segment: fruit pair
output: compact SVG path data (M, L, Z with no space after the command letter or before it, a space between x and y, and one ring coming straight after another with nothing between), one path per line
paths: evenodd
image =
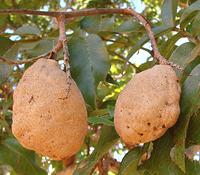
M14 93L13 118L13 122L12 129L13 133L24 147L34 150L40 154L48 156L53 159L63 159L71 156L79 150L82 144L87 131L87 113L83 97L74 81L66 76L66 73L59 69L59 66L56 61L48 59L40 59L26 70ZM180 111L179 107L180 91L178 80L175 73L171 67L166 65L157 65L152 68L135 75L120 94L115 106L115 126L116 130L124 142L129 145L133 145L148 142L156 139L165 133L168 128L174 125L177 120Z

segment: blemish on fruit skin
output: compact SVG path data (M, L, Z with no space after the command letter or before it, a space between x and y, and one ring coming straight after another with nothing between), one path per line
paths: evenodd
M129 129L131 127L127 125L126 127Z
M166 128L165 123L164 125L163 123L162 128Z
M152 124L149 122L146 124L149 126Z
M158 128L154 126L153 129L155 131L157 131Z
M30 102L35 101L33 96L31 96L28 102L28 103L32 103Z
M143 136L145 134L141 133L138 133L138 135Z

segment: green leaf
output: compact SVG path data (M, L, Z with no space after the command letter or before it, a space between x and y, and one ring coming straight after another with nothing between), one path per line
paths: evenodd
M151 175L184 175L184 174L171 160L170 155L170 151L173 145L173 142L172 133L169 132L171 131L167 131L167 133L158 140L154 142L153 147L153 151L152 151L150 159L144 162L144 166L143 164L140 168L145 170Z
M3 62L2 63L0 59L0 83L1 83L7 79L9 75L11 70L12 70L12 66L9 65ZM7 38L3 37L0 36L0 46L1 44L0 51L0 55L2 55L7 56L5 55L4 55L7 51L12 46L14 42L13 42Z
M187 147L198 144L199 146L200 144L200 126L199 128L200 122L200 117L198 112L197 114L195 114L191 117L190 122L188 128L187 136L186 140L187 138L186 143Z
M35 35L40 36L41 32L40 31L37 27L37 26L25 24L26 25L22 25L24 26L18 28L15 32L15 34L20 35Z
M103 124L109 126L114 126L113 120L112 122L109 118L108 120L108 117L101 117L95 116L93 117L89 117L88 120L89 123L97 125L95 124Z
M187 173L189 175L200 175L200 165L199 161L196 161L187 159L186 161L186 165Z
M137 50L139 50L147 41L148 43L149 39L147 35L145 34L140 40L136 42L136 43L131 49L129 52L128 57L127 55L127 59L130 59L135 52L136 54ZM169 32L172 28L173 27L163 25L163 26L154 27L153 30L155 36L157 37L165 33Z
M199 87L200 79L200 65L196 66L191 73L192 75L187 78L183 85L182 90L181 103L180 101L181 107L181 113L178 121L174 131L175 135L174 134L175 141L175 145L171 153L173 162L174 161L185 173L185 141L190 120L191 116L199 109L200 105L200 85Z
M189 7L185 9L181 17L180 23L180 27L183 28L193 19L200 10L200 0L195 1L197 2L192 3Z
M113 28L115 23L114 18L104 18L100 15L96 16L91 16L85 17L81 20L80 24L81 28L82 29L90 33L98 33L102 31L113 31Z
M30 58L31 57L35 57L46 53L52 50L56 42L55 43L55 39L48 38L50 39L43 39L36 42L30 43L29 47L31 48L26 51Z
M164 56L165 58L169 58L173 51L174 51L176 47L175 43L183 36L179 33L178 33L174 35L165 42L160 46L159 50L163 57Z
M161 14L162 20L164 25L174 26L175 24L175 20L177 8L178 3L176 2L178 1L172 0L164 0L162 8L162 12Z
M138 22L136 21L132 18L130 19L125 21L120 25L113 30L116 32L128 33L131 32L142 32L144 31L144 27Z
M101 133L100 138L96 147L94 151L88 158L86 161L86 164L84 161L85 166L83 167L81 167L81 165L77 168L73 175L89 175L91 171L96 164L109 150L117 141L119 138L119 137L116 132L114 128L115 127L109 126L103 126Z
M195 44L190 42L186 42L188 43L185 43L176 48L170 57L169 60L179 65L183 68L187 68L186 67L189 63L191 61L188 61L192 59L191 58L192 54L191 56L192 51L195 49ZM183 72L178 71L178 73L177 71L179 77L182 77L183 76ZM194 52L195 54L197 53L195 52Z
M10 165L15 171L17 173L21 175L34 175L38 174L43 175L48 174L38 166L35 161L35 155L33 151L29 151L23 148L16 140L12 138L8 138L0 143L0 164L3 165Z
M9 39L5 37L0 36L0 46L1 44L0 51L0 55L2 55L15 43Z
M192 70L191 75L193 76L189 76L186 80L182 88L182 95L181 99L182 103L181 102L181 107L185 107L183 109L183 112L184 114L189 112L191 114L195 113L199 108L200 104L200 92L199 94L200 86L199 87L200 79L200 65L198 65Z
M82 93L87 103L93 107L97 106L96 105L96 89L100 81L103 81L106 77L108 71L110 67L110 64L108 58L108 54L105 46L103 42L100 37L94 34L90 34L87 36L74 36L70 39L69 44L70 60L72 76L73 78L76 82Z
M200 121L199 112L200 100L198 99L200 95L199 93L200 91L199 82L200 84L200 77L199 79L200 73L200 65L198 65L198 66L194 68L192 72L191 71L192 76L187 79L187 81L188 87L190 83L192 83L190 89L193 89L193 92L189 94L188 95L189 98L189 95L192 95L190 101L189 99L189 103L188 107L193 106L191 110L192 110L193 115L191 117L188 129L187 138L187 146L190 146L196 144L200 144L200 126L199 128ZM189 87L188 88L189 90Z
M138 148L135 148L129 151L124 157L120 165L119 171L118 175L128 175L132 174L137 175L137 174L139 175L137 169L137 167L141 157L143 154L144 153L142 148L140 147L136 147Z
M192 21L191 33L196 36L200 34L200 14L198 14L197 16L196 14L196 18L195 16L193 23Z

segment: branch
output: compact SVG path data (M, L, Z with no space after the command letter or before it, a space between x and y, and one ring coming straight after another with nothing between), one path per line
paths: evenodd
M159 53L157 45L154 34L149 23L143 16L132 9L110 9L102 8L100 9L89 9L79 10L67 12L58 11L54 12L39 11L31 10L24 10L14 9L0 10L0 14L6 14L10 13L15 14L24 14L37 15L41 15L55 17L59 18L59 16L62 16L66 18L78 17L83 16L87 16L105 14L120 14L132 16L142 23L146 30L148 36L151 42L152 47L153 51L154 58L161 64L167 64L182 70L182 69L180 66L168 61Z
M48 57L50 56L51 52L48 52L48 53L41 55L40 56L29 59L23 60L14 60L0 56L0 61L2 61L10 65L13 65L24 64L33 62L41 58Z

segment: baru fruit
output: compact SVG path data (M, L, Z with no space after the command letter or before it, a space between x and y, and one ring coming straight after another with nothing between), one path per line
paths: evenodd
M175 124L178 118L180 111L179 103L180 97L180 91L181 93L179 82L175 72L170 66L166 65L157 65L152 68L144 71L135 75L128 83L124 90L120 93L116 103L114 114L114 121L115 127L117 132L125 143L130 146L136 145L136 144L149 142L161 137L167 130Z
M13 119L12 130L14 135L24 147L35 151L40 154L47 156L53 159L59 160L70 157L80 149L87 131L87 113L84 100L75 82L67 76L65 72L60 69L59 66L55 60L45 59L43 58L38 60L31 66L27 69L18 84L14 92L13 98L14 102L13 107ZM69 87L69 81L71 84Z

